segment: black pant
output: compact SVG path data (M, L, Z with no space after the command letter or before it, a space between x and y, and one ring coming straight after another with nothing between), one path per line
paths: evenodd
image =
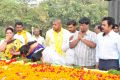
M107 59L109 60L100 59L99 62L99 69L102 70L108 70L113 69L118 70L119 68L119 60L117 59Z

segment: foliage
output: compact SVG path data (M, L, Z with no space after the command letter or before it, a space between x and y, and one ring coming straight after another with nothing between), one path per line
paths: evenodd
M120 75L120 71L114 70L109 70L108 73L111 74Z
M78 22L81 17L85 16L90 18L91 20L91 25L97 23L99 23L101 19L103 16L107 16L108 12L107 7L107 2L100 0L45 0L41 2L38 6L34 7L29 6L27 3L28 0L1 0L0 3L0 26L6 26L10 25L14 26L15 22L18 21L22 21L29 31L30 29L31 31L31 27L40 26L43 31L45 36L45 32L49 29L51 25L51 21L56 18L58 18L62 19L63 23L63 26L66 27L66 22L70 19L74 19Z
M5 28L4 28L0 26L0 40L2 40L5 36Z

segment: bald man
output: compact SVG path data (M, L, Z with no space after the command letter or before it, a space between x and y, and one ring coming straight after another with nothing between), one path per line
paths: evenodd
M52 29L48 30L46 34L46 40L45 38L46 47L49 47L53 50L61 57L65 60L65 54L67 50L69 47L69 39L70 35L69 31L65 29L62 27L62 23L60 19L57 19L53 21Z

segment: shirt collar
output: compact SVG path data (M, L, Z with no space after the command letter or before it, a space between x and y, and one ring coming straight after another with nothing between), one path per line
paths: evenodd
M105 33L103 31L103 36L111 36L115 34L113 33L115 33L112 29L108 34L104 35Z
M114 34L115 33L112 29L108 34L108 36L110 36Z
M59 33L62 32L63 29L62 26L60 32L57 32ZM52 30L52 31L57 33L56 31L54 31L53 27Z
M89 35L90 31L91 30L87 30L86 35Z
M90 31L91 30L87 30L85 34L85 35L89 35ZM79 30L79 32L80 32L80 31Z

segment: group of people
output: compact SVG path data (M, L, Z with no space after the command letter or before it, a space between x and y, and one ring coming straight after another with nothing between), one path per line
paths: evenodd
M71 20L67 22L67 28L69 29L64 29L62 25L62 21L59 19L54 20L52 23L52 28L46 32L45 40L42 36L38 35L40 34L39 28L34 28L34 35L32 35L24 29L24 27L22 23L21 22L17 22L15 25L16 34L14 34L14 30L13 27L9 27L5 29L6 36L4 40L1 40L0 45L0 50L1 54L0 56L9 59L14 58L19 56L20 57L31 59L33 60L31 61L36 61L40 60L44 63L58 64L61 65L77 65L91 69L98 68L96 69L105 70L114 69L118 70L119 69L120 49L120 40L119 29L117 33L116 32L116 27L114 18L110 17L105 17L102 19L101 26L99 25L96 26L94 30L96 31L94 32L89 29L90 25L90 19L86 17L84 17L79 20L80 27L79 25L79 31L77 31L77 24L75 20ZM120 27L117 24L118 28Z

